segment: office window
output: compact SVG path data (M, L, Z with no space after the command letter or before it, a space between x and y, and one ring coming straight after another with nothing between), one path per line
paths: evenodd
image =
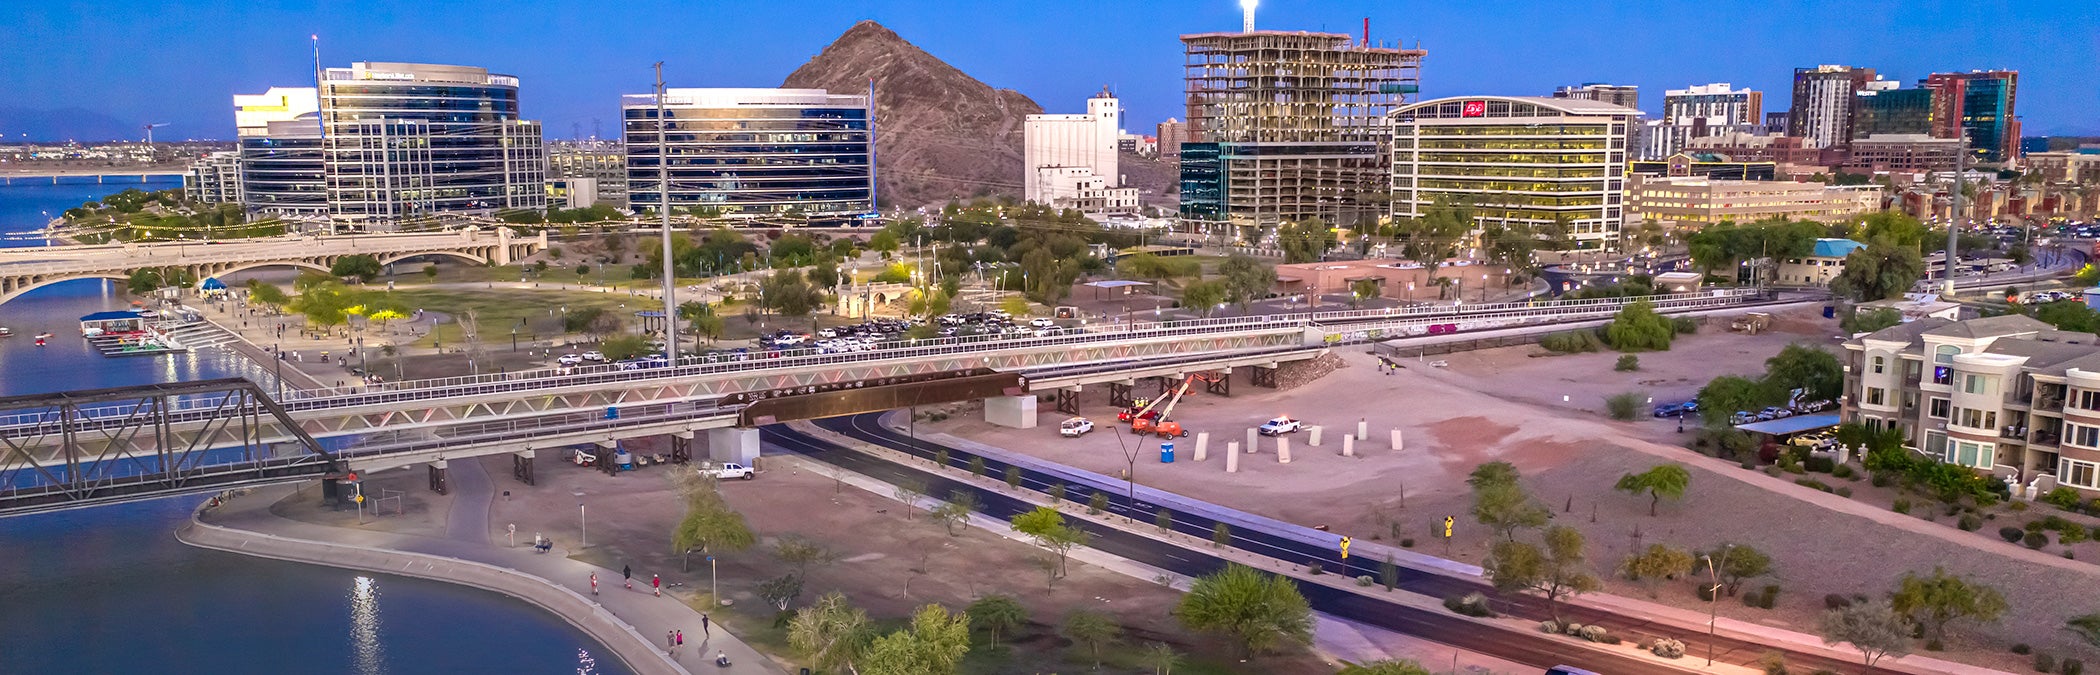
M1996 430L1996 411L1985 411L1977 409L1954 408L1950 423L1972 428Z
M1929 400L1928 407L1928 416L1937 419L1945 419L1949 417L1950 403L1949 399L1943 398L1934 398Z
M2100 464L2068 459L2060 459L2058 479L2060 483L2091 489L2100 489Z

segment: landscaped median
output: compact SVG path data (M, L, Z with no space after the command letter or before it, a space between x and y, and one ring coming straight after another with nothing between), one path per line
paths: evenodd
M626 666L641 675L687 675L687 671L634 628L588 598L541 577L491 565L454 558L294 538L225 527L204 522L202 516L208 506L200 505L189 522L175 532L179 541L194 546L271 559L435 580L475 587L512 596L558 615L614 652Z
M1539 634L1539 624L1532 620L1494 616L1470 616L1447 609L1445 600L1404 590L1387 590L1374 581L1334 574L1312 574L1306 567L1236 548L1215 546L1207 539L1168 531L1124 517L1094 511L1087 503L1051 499L1032 490L1014 488L992 476L973 476L970 472L948 466L941 476L1000 493L1031 504L1057 509L1067 518L1084 520L1238 564L1287 577L1299 583L1310 583L1475 624L1486 630L1502 631L1508 638L1521 639ZM1585 641L1577 637L1540 637L1551 640L1564 640L1571 645L1694 672L1750 673L1751 669L1723 664L1705 668L1690 658L1672 659L1657 655L1632 642L1609 644ZM788 424L799 431L828 440L846 448L924 470L935 470L935 463L908 454L836 434L806 421ZM1163 572L1154 580L1186 591L1187 578ZM930 509L940 500L919 496L919 505ZM1152 569L1133 563L1134 568Z

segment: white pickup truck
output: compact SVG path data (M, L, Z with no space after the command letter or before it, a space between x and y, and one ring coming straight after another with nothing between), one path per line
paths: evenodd
M755 478L755 471L748 467L735 463L725 463L718 466L704 466L696 469L697 473L702 476L723 480L736 479L747 480Z

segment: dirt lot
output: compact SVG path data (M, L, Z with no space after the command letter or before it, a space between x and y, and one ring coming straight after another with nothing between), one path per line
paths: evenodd
M1256 389L1235 373L1235 397L1193 396L1174 415L1191 432L1211 431L1208 461L1192 462L1195 437L1177 442L1181 462L1160 464L1155 441L1144 441L1136 476L1146 484L1306 525L1323 524L1368 538L1421 538L1428 553L1429 527L1449 514L1461 523L1449 557L1479 563L1490 539L1467 515L1466 473L1483 461L1508 460L1525 472L1525 484L1566 523L1586 532L1597 571L1608 572L1635 547L1658 543L1697 550L1729 541L1753 545L1773 555L1776 575L1750 585L1777 584L1783 589L1775 610L1762 610L1724 599L1719 611L1741 619L1812 633L1826 594L1879 594L1907 571L1929 572L1936 564L1994 586L2006 595L2012 610L1996 625L1955 625L1946 657L2011 670L2027 669L2029 660L2004 651L2016 641L2094 661L2100 654L2060 628L2066 617L2100 610L2100 601L2063 603L2063 588L2091 588L2100 578L2100 546L2086 544L2075 562L1995 541L1997 527L2027 519L2007 512L1975 534L1887 511L1891 496L1858 483L1856 499L1847 500L1793 484L1794 475L1777 478L1685 451L1672 421L1609 422L1601 413L1604 396L1630 390L1651 391L1658 402L1683 400L1714 375L1761 372L1763 360L1793 340L1832 346L1835 325L1816 318L1793 317L1762 336L1741 336L1710 327L1667 352L1642 354L1640 372L1613 373L1614 353L1535 358L1536 346L1447 355L1445 369L1413 362L1393 374L1381 373L1361 349L1342 354L1353 366L1295 391ZM974 410L960 410L946 422L920 422L919 432L945 431L1110 475L1121 475L1128 434L1098 432L1075 440L1056 437L1057 414L1045 404L1040 428L1020 430L989 426ZM1693 469L1692 487L1683 502L1664 504L1659 518L1648 516L1648 502L1610 489L1617 478L1664 461L1681 461ZM1293 462L1279 465L1273 440L1263 438L1258 453L1242 455L1238 474L1223 472L1225 442L1243 441L1247 428L1284 413L1326 428L1321 447L1312 448L1308 433L1292 434ZM1655 601L1704 610L1688 582L1667 583ZM1363 419L1372 430L1353 458L1339 456L1340 436ZM1083 393L1083 414L1113 424L1104 388ZM1645 598L1645 588L1613 578L1608 592ZM1404 433L1403 451L1391 450L1387 429Z

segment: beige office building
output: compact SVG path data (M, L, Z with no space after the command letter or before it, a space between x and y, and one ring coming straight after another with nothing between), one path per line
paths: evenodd
M1836 186L1812 182L1723 180L1700 177L1634 177L1629 193L1629 223L1652 221L1674 229L1697 229L1725 221L1743 224L1774 218L1835 222L1880 210L1883 190L1880 185Z
M1581 248L1594 249L1616 243L1623 218L1630 135L1641 114L1639 110L1597 101L1565 98L1484 96L1443 98L1400 107L1391 114L1392 148L1390 217L1417 219L1439 204L1471 204L1478 219L1548 225L1559 219L1568 222L1570 236Z

